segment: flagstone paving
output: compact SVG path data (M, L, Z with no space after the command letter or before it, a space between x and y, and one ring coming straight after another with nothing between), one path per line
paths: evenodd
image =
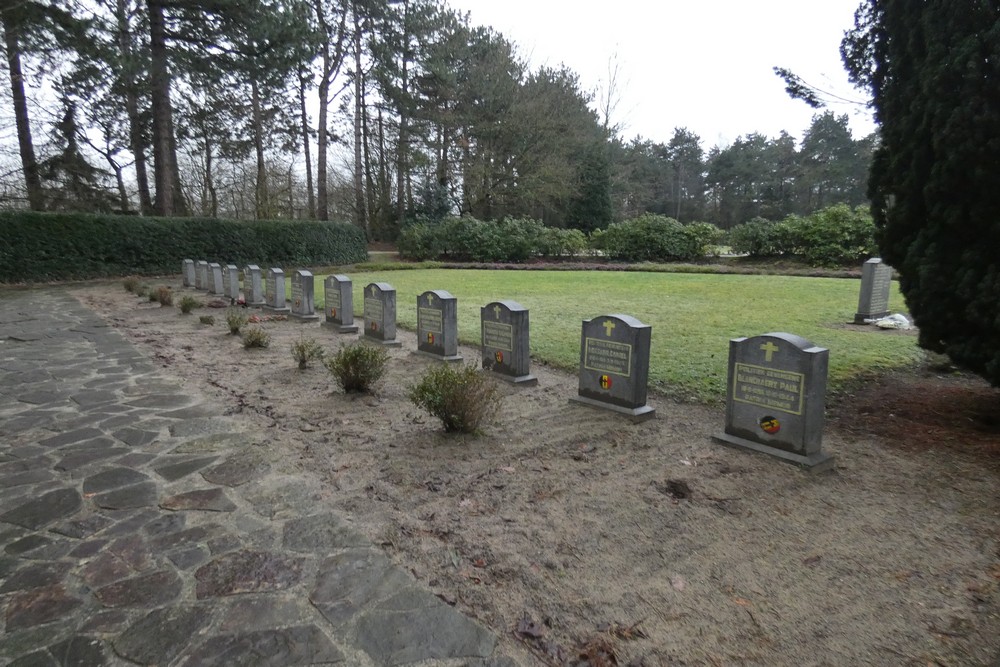
M218 409L162 373L106 323L61 289L0 290L0 604L3 632L0 638L0 662L20 667L58 665L275 665L419 665L510 667L517 663L497 652L495 635L441 600L386 558L343 516L322 508L290 478L272 469L260 451L260 439Z

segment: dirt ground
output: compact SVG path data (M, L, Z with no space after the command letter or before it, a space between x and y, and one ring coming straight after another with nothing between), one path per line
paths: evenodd
M212 397L228 413L249 421L272 466L303 481L288 493L311 493L318 505L343 511L395 560L444 599L498 632L508 654L527 665L1000 665L1000 392L968 377L926 370L893 374L830 397L824 449L836 456L835 471L815 476L767 457L722 447L709 440L723 426L721 407L679 403L651 395L658 419L639 424L567 401L577 392L575 375L536 364L537 388L503 386L502 414L480 437L444 435L437 422L407 401L406 391L433 362L415 354L414 334L401 331L402 349L393 349L387 378L376 395L342 395L322 364L299 372L288 349L301 336L314 338L330 351L357 338L291 320L263 323L274 339L267 350L247 350L224 327L224 310L201 309L187 316L127 294L117 282L78 288L74 293L192 391ZM214 313L216 326L199 325L198 314ZM466 361L478 360L478 349L463 347Z

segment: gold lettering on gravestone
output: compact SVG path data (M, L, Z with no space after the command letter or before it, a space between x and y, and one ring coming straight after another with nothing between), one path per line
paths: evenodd
M380 322L383 320L383 304L381 300L376 298L367 298L366 296L364 304L364 319L373 320Z
M627 376L630 374L631 363L632 345L600 339L585 338L584 368L588 370L611 373ZM613 329L614 323L609 321L604 324L610 324Z
M733 400L739 402L777 410L796 415L802 415L804 396L804 374L748 364L736 363L734 370L735 379L733 389Z
M296 277L292 283L291 294L293 302L297 307L301 305L303 296L303 286L300 278Z
M341 305L341 294L339 289L331 284L331 289L327 289L326 297L328 306L333 308L340 309Z
M434 308L418 308L418 329L429 332L442 333L443 327L442 311ZM430 301L431 295L428 295Z
M513 352L513 329L512 325L488 321L483 321L483 343L484 347Z

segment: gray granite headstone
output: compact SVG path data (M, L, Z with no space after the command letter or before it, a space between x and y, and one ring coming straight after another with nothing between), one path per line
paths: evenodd
M204 260L198 260L195 264L195 288L199 290L207 290L210 288L209 281L208 262Z
M233 264L227 264L223 268L224 295L232 299L239 299L240 294L239 275L239 271L237 266Z
M291 317L297 320L305 322L310 321L319 321L319 316L315 313L314 298L314 275L308 270L296 270L291 279Z
M282 269L278 268L270 268L267 272L266 278L265 301L264 310L277 313L289 313L291 309L286 306L286 300L284 278L284 273Z
M651 335L651 327L628 315L606 315L583 321L582 330L578 396L571 398L571 401L628 415L635 421L643 421L655 417L655 409L647 405L647 390Z
M481 308L482 361L483 367L497 374L500 378L513 383L529 386L537 384L537 378L530 373L529 324L529 310L518 303L510 300L493 302Z
M190 259L182 259L182 265L183 287L194 287L196 282L195 269L194 261Z
M243 271L243 292L245 297L245 301L248 306L262 306L266 303L264 298L261 271L260 267L254 264L250 264L245 267Z
M338 274L336 275L328 275L324 282L325 317L322 325L333 329L338 333L354 333L358 332L358 326L354 324L352 280L347 276Z
M222 267L219 263L209 263L209 274L210 278L209 287L210 291L215 295L220 296L224 296L224 285Z
M401 342L396 339L396 290L388 283L369 283L364 289L364 326L363 339L388 346L400 346Z
M817 472L831 468L834 459L821 451L829 351L801 337L786 333L769 333L754 337L731 339L729 350L725 432L712 437L723 444L765 453Z
M417 331L418 339L417 352L442 361L456 362L462 360L462 356L458 354L457 307L457 298L444 290L430 290L417 297Z
M880 258L872 258L864 263L862 269L862 280L860 292L858 309L854 319L854 324L864 324L866 320L879 319L890 315L889 303L892 275L892 268L882 262Z

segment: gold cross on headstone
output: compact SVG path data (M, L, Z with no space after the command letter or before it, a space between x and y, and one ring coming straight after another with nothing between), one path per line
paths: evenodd
M761 345L760 349L765 352L765 362L771 362L773 353L779 351L779 347L769 341L766 343Z
M500 318L501 307L499 305L495 305L494 307L494 311L496 319L499 320Z
M612 331L616 326L614 322L610 320L606 320L603 325L606 330L606 335L610 338Z
M434 295L429 293L427 295L427 302L428 306L434 305L433 304L433 299Z
M376 293L376 287L373 285L370 286L370 290L371 296L373 296L374 297Z

